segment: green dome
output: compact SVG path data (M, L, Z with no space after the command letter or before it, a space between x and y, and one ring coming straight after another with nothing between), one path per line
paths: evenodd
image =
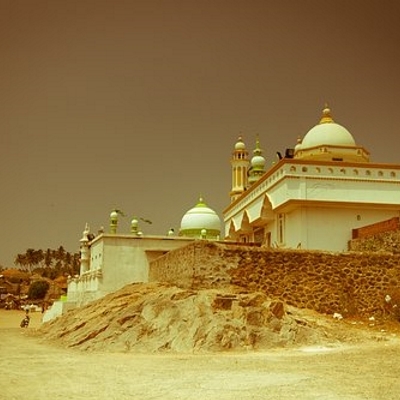
M184 236L195 237L199 238L204 237L204 231L202 235L202 230L206 231L206 238L215 239L219 239L221 228L221 223L220 219L215 211L208 207L201 197L197 205L186 212L181 221L180 234Z

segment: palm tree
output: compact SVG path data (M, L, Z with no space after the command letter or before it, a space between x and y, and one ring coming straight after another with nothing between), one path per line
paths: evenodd
M73 275L79 274L80 268L80 253L74 253L73 256Z
M26 255L24 254L17 254L17 255L14 261L14 264L21 267L21 268L25 270L26 268L27 262Z
M43 265L45 254L42 249L39 249L35 251L35 257L36 265L40 264L38 265L41 267L43 267Z
M48 248L45 253L44 256L44 263L46 267L51 267L53 259L52 252L52 250Z
M59 246L59 247L56 252L56 259L58 259L60 261L64 261L66 251L65 250L63 247L64 246Z
M36 263L36 252L34 249L30 248L28 248L25 254L26 264L28 266L29 270L29 272L32 272L32 268Z

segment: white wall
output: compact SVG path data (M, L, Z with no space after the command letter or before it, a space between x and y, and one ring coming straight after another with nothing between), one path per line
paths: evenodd
M109 235L105 234L98 237L92 242L91 249L91 260L89 272L79 277L79 282L75 283L71 282L68 289L71 293L72 298L80 303L84 303L104 296L117 290L130 283L137 282L148 282L148 276L149 260L153 259L171 250L184 246L194 240L190 238L168 237L138 237L131 235Z
M305 249L335 251L348 251L348 242L351 238L352 230L364 226L398 216L398 212L387 210L351 208L315 207L301 207L286 215L286 247L295 249L300 242L301 248Z

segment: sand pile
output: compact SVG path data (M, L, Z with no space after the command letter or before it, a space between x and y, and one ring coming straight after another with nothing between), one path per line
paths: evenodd
M337 325L339 323L310 311L296 309L288 306L279 301L269 299L264 293L240 293L240 288L233 287L225 289L196 291L182 289L171 285L154 284L131 284L116 292L86 306L69 312L53 321L43 325L40 331L46 341L55 341L69 347L77 347L83 350L150 352L168 351L175 352L214 352L226 350L247 350L331 342L339 340Z

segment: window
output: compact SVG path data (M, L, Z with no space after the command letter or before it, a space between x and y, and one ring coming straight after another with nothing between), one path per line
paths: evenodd
M284 233L285 223L285 215L283 214L278 214L278 233L277 231L278 242L279 244L283 244L284 242Z
M264 241L264 228L260 228L254 231L254 242L262 244Z

